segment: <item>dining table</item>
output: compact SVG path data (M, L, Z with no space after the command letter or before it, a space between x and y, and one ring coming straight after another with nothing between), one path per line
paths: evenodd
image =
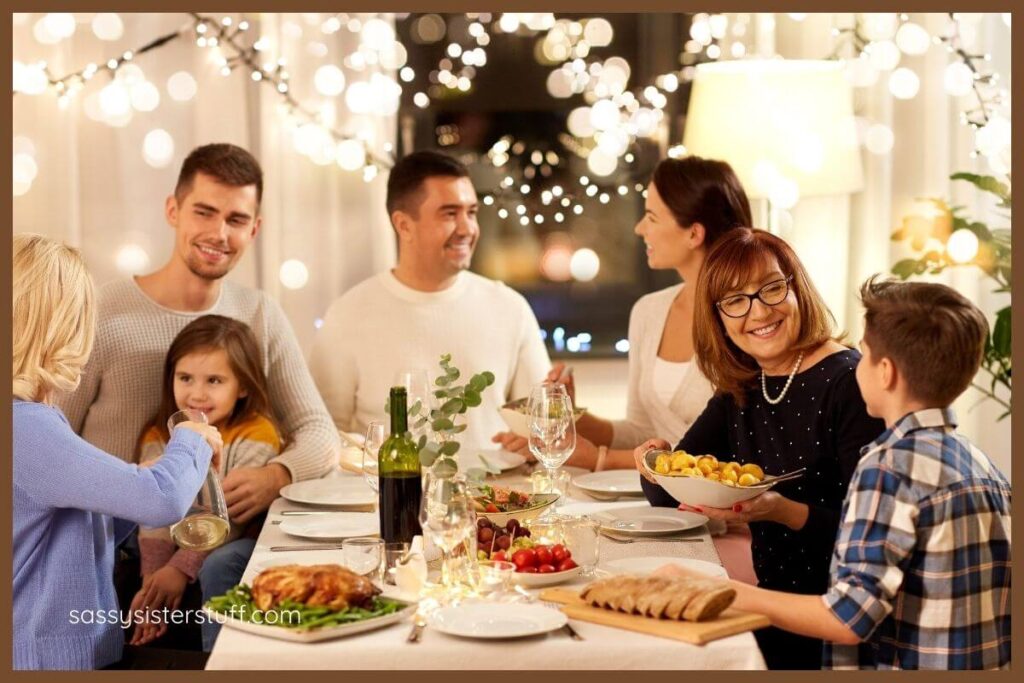
M416 644L407 642L412 618L379 629L315 643L288 642L223 626L205 666L210 670L453 670L457 669L506 670L765 670L765 661L751 631L743 632L699 645L574 619L569 621L582 640L573 639L562 629L539 635L513 639L481 640L447 635L427 626ZM315 545L319 542L291 536L281 530L282 511L317 510L317 507L279 498L272 503L242 581L249 584L266 563L286 555L303 564L343 563L337 541L320 543L326 548L292 553L271 551L271 547ZM663 557L686 558L722 565L706 525L671 539L655 538L616 539L600 536L598 569L621 558ZM584 514L647 505L642 497L598 500L573 484L559 502L559 511ZM494 483L530 491L530 465L524 465L490 476ZM362 476L338 467L324 478L330 481ZM579 589L589 580L579 577L563 587ZM539 597L539 588L528 592Z

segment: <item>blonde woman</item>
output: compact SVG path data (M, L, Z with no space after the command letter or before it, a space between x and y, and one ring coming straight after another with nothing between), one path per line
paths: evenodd
M13 237L13 660L15 669L86 669L106 667L121 660L124 640L112 575L114 556L114 517L151 526L169 525L183 516L201 484L215 452L221 449L221 437L213 427L187 422L174 431L164 457L147 469L129 464L94 447L76 435L53 403L56 394L74 390L93 345L96 315L94 286L78 251L39 235L20 234Z

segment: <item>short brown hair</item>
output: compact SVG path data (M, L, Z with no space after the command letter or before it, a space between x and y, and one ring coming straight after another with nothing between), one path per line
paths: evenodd
M227 353L230 365L239 382L239 386L247 392L247 396L238 400L228 420L230 426L257 415L262 415L274 423L275 419L271 407L266 377L262 368L259 345L251 329L244 323L221 315L204 315L192 321L178 333L167 352L162 375L161 404L158 413L145 428L156 427L165 439L169 439L166 426L167 419L178 410L174 397L174 374L178 361L188 354L221 349Z
M758 268L774 257L784 274L793 278L789 285L796 297L802 325L792 352L809 351L838 336L834 335L834 318L792 248L781 238L759 229L744 227L727 231L712 248L705 259L698 277L695 295L694 330L694 345L699 367L718 392L731 394L739 405L745 405L745 395L761 369L753 357L740 350L729 338L719 316L717 302L753 277Z
M874 358L888 357L905 378L911 395L931 407L948 407L970 384L977 372L983 357L988 326L985 316L974 304L950 287L937 283L880 281L876 275L866 281L860 288L860 298L865 308L865 337Z
M456 159L440 152L425 150L410 154L404 157L390 170L387 184L386 205L389 217L397 209L416 216L423 199L421 190L425 180L432 177L443 177L458 178L469 177L469 172L466 166Z
M210 176L220 183L234 187L241 187L255 185L257 194L257 203L261 203L263 186L263 175L261 167L253 155L241 147L228 143L214 143L201 146L193 149L182 164L175 190L175 197L180 201L190 192L196 174L200 172Z
M652 180L658 193L680 227L688 228L695 223L700 223L705 229L704 246L709 249L727 231L733 228L752 225L751 209L746 193L730 165L723 161L688 156L680 159L665 159L658 164L653 173Z

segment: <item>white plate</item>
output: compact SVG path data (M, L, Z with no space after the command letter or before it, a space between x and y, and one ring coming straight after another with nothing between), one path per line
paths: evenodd
M480 456L486 459L488 463L504 472L518 467L526 463L526 457L520 454L502 449L491 449L465 455L466 462L465 467L467 468L481 467L486 468L481 461Z
M601 495L643 495L643 490L640 483L640 474L635 470L609 470L589 473L572 479L572 483L584 491Z
M708 522L708 518L702 515L669 508L657 508L644 505L618 509L595 514L594 517L599 520L603 528L618 534L642 536L652 536L668 534L684 531L702 526Z
M430 617L429 626L440 632L461 637L487 639L515 638L542 634L560 628L568 622L567 616L558 610L536 604L480 603L464 603L460 605L441 608Z
M570 570L560 572L542 573L533 573L513 572L512 577L514 582L528 588L536 588L554 585L566 582L574 579L579 576L583 568L578 566Z
M301 516L284 520L280 525L281 531L293 536L318 540L334 540L362 536L371 536L379 534L379 517L377 513L338 513L319 515Z
M713 576L728 578L728 574L724 567L710 562L693 559L663 556L661 557L630 557L613 560L603 563L603 567L607 570L617 574L629 574L646 575L667 564L671 564L697 571Z
M244 621L214 612L205 607L204 611L217 621L223 620L223 625L229 628L257 635L291 642L310 643L344 637L385 627L402 621L410 617L418 609L414 601L395 613L358 622L308 630L302 630L267 624L258 624Z
M378 496L369 486L362 477L350 476L336 476L323 479L309 480L287 485L280 490L280 495L291 502L310 505L331 506L364 506L376 503Z

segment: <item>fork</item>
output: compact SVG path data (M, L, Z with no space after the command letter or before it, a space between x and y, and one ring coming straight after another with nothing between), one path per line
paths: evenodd
M407 642L412 643L418 643L426 624L426 617L418 611L414 614L414 624L407 637Z
M562 628L568 636L574 640L581 641L585 640L571 625L568 620ZM561 605L557 603L542 600L541 602L546 606L551 608L560 610Z

